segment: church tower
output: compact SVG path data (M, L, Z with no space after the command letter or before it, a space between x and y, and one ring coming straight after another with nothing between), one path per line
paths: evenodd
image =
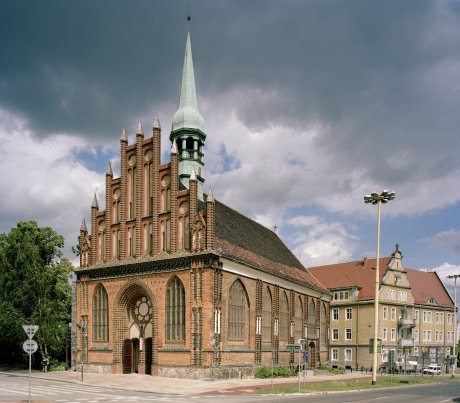
M188 31L185 52L179 108L173 116L170 140L176 144L179 156L179 173L180 183L188 189L193 168L198 182L197 192L199 200L203 200L204 169L203 154L204 143L206 136L204 132L204 120L198 109L192 54L190 36Z

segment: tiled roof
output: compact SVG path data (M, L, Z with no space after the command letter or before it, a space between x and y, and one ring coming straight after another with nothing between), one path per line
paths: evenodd
M215 231L217 252L222 256L251 266L268 273L285 278L300 284L309 286L324 293L328 291L313 278L279 237L276 233L221 203L215 200Z
M376 259L367 259L365 265L363 260L322 266L313 267L308 269L311 274L324 286L329 289L355 286L360 288L359 297L361 301L374 299L375 273L373 268L376 264ZM389 257L380 258L379 271L380 281L385 272L390 259Z
M454 306L453 302L436 272L428 272L411 269L407 269L407 273L413 296L416 304L427 304L430 298L434 298L437 305L441 306L450 307Z
M376 264L376 259L365 259L363 260L322 266L312 267L307 270L326 288L332 289L355 286L360 287L359 297L359 301L374 300L375 275L374 268ZM408 279L410 284L413 297L416 304L427 304L430 298L434 297L438 306L453 307L452 301L438 276L435 272L426 272L418 270L406 268ZM381 281L386 272L391 257L380 258L379 265L379 276Z

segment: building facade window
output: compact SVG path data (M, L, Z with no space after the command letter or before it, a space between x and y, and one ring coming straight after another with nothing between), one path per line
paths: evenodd
M185 341L185 319L186 315L185 312L185 289L181 281L178 277L174 277L174 279L170 282L166 292L166 340L171 341Z
M352 329L350 328L346 328L345 331L345 340L349 341L352 340Z
M108 327L109 323L108 304L108 295L104 287L100 284L96 289L93 296L93 341L108 341L109 336Z
M333 348L332 350L331 348L331 359L334 361L338 361L339 356L339 352L337 348Z
M332 340L336 340L335 341L339 339L339 330L338 328L334 328L333 330L332 328Z
M352 308L346 308L346 320L351 320L352 318Z
M388 290L387 293L387 298L389 301L396 300L396 291L394 290Z
M423 311L423 323L432 323L432 312L430 311Z
M441 324L444 323L444 313L442 312L436 312L436 322L437 324Z
M333 299L336 300L348 300L349 298L349 291L342 291L338 292L334 292L333 295Z
M339 320L339 309L337 308L333 308L332 311L332 320L336 321Z
M383 340L387 340L388 335L387 334L387 328L382 328L382 338Z
M237 279L230 288L229 294L228 317L228 339L233 340L245 340L245 330L247 318L246 319L248 306L246 293L243 284Z
M345 361L352 361L352 349L347 348L346 350L345 348Z
M395 328L391 328L391 341L395 341L396 339L396 330Z
M396 320L396 309L397 308L393 307L391 309L391 320L394 321Z
M387 320L388 318L388 308L387 306L383 306L382 317L383 320Z
M415 310L415 321L418 322L419 320L419 310Z
M417 343L419 340L419 331L418 329L414 329L413 332L414 339Z

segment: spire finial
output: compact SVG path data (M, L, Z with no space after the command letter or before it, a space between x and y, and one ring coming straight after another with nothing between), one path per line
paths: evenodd
M94 208L98 209L98 203L96 193L94 193L93 201L91 207Z
M143 132L143 128L141 123L139 120L136 133L137 135L141 135L145 134Z
M155 115L153 123L153 129L161 129L161 126L160 121L158 115Z
M106 169L106 175L113 176L113 172L111 163L110 160L107 164Z
M80 229L80 231L85 232L87 232L87 228L85 220L85 218L83 218Z
M214 198L213 194L212 189L210 186L209 189L207 197L207 202L214 202Z
M125 129L123 128L121 136L121 141L123 141L127 142L128 140L127 133Z

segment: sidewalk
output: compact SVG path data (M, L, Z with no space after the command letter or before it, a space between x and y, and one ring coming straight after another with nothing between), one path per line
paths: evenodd
M181 395L189 395L210 394L214 395L225 394L241 394L250 393L261 388L271 388L272 382L274 387L288 385L297 386L298 382L298 377L269 379L258 379L250 378L244 379L212 380L201 380L170 378L146 375L132 374L123 375L112 374L85 373L81 382L81 372L65 371L57 372L32 372L32 383L34 378L46 379L56 381L126 390L145 392L167 393ZM370 379L371 375L357 372L340 375L325 375L309 376L305 377L305 383L335 381L351 379ZM1 373L15 376L28 377L28 371L3 372ZM304 382L303 374L300 376L301 386Z

